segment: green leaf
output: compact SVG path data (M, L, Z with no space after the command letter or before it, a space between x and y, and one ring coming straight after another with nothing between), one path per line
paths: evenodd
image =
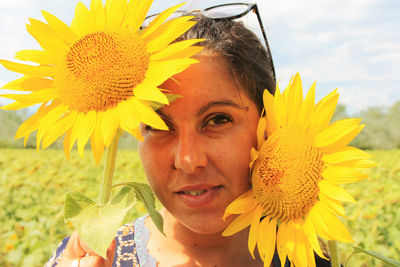
M81 193L77 191L72 191L68 193L67 194L65 199L64 208L64 217L66 220L75 216L79 214L82 210L90 205L96 204L94 203L96 202L92 200L87 197Z
M124 185L130 186L134 189L137 199L143 202L144 203L149 214L154 223L161 233L165 235L163 231L163 219L160 213L156 210L155 203L155 198L152 190L150 186L144 183L128 182L130 183L124 183Z
M400 267L400 262L397 261L384 256L374 251L360 248L356 247L354 247L354 253L363 253L374 257L386 263L390 266Z
M81 239L94 251L103 258L106 258L108 247L115 237L127 213L134 203L133 201L128 201L130 189L128 190L124 187L110 202L103 206L93 203L90 204L85 207L79 206L74 208L73 216L68 217L68 220L72 222ZM81 199L88 200L82 194L73 196L77 196ZM66 202L66 206L74 206L70 199L68 199L68 205ZM89 201L83 201L83 203L89 203ZM73 202L76 199L72 198Z

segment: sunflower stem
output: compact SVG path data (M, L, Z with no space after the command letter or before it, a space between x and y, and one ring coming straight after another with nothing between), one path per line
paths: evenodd
M111 193L113 176L114 172L115 164L116 160L117 148L119 139L122 134L120 130L118 130L110 145L106 148L105 162L104 167L100 190L100 197L99 202L100 206L104 205L109 201Z
M331 266L334 267L339 267L341 266L340 263L339 251L337 241L333 240L328 240L328 245L330 254L331 262Z

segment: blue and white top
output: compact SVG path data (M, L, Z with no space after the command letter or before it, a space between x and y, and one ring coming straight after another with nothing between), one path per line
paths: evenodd
M149 230L145 227L144 222L145 218L149 215L146 215L135 220L128 224L121 226L116 237L116 247L114 256L113 267L121 266L122 267L156 267L156 260L148 253L147 244L149 237ZM45 266L46 267L53 267L57 265L68 243L69 237L66 237L60 244L57 249Z
M148 214L135 220L119 228L118 233L115 239L116 241L116 247L114 256L113 267L156 267L158 262L148 253L147 244L150 232L144 225L144 222ZM68 243L69 237L66 237L60 244L57 249L45 266L46 267L56 267ZM327 267L331 266L328 260L324 260L314 253L317 267ZM276 251L272 261L274 266L281 266L281 264L277 253ZM291 266L289 261L286 259L284 266L287 267Z

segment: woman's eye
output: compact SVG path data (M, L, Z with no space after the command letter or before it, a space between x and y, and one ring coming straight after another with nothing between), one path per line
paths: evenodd
M222 114L218 114L212 117L206 122L206 126L220 126L230 122L232 122L232 120L229 116Z

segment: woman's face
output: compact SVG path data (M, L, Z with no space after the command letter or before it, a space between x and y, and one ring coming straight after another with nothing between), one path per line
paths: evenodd
M162 87L182 96L169 105L157 111L171 130L162 132L143 125L141 130L144 140L140 145L140 153L146 175L150 184L158 198L167 210L176 218L177 222L197 233L208 234L216 233L223 230L230 221L223 222L222 218L226 206L237 197L249 189L249 181L248 177L250 152L251 147L256 145L256 132L259 116L255 103L251 101L244 91L239 89L223 60L218 56L199 56L200 63L193 65L183 72L164 83Z

